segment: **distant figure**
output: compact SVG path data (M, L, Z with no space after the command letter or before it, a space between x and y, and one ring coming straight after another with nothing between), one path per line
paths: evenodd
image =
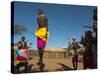
M43 64L43 55L44 49L46 45L47 34L48 30L48 20L46 16L44 15L44 11L42 9L38 9L37 13L38 11L38 13L37 21L38 25L37 31L41 30L40 31L39 35L43 35L44 37L39 36L39 38L37 35L37 47L39 51L39 62L36 64L40 65Z
M76 41L76 37L74 36L72 44L72 49L74 50L74 54L72 58L72 62L73 64L74 70L77 70L78 62L78 55L77 48L78 50L78 45Z
M25 37L23 36L22 35L21 39L22 40L17 43L22 45L20 46L22 50L23 49L27 48L27 42L25 41Z

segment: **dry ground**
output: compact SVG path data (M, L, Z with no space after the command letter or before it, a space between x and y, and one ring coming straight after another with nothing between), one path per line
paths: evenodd
M43 61L44 65L43 70L45 72L60 71L64 71L73 70L73 66L71 61L71 57L66 57L68 58L60 59L52 59L48 58L50 59L44 58L44 63ZM40 72L39 66L36 64L38 61L38 57L34 57L36 58L32 58L32 60L29 60L29 64L33 64L32 68L30 72L34 73L35 72ZM78 66L78 70L82 70L83 68L83 62L82 57L79 57ZM19 69L21 70L20 71L24 68L23 67ZM22 72L23 72L23 71L22 70Z

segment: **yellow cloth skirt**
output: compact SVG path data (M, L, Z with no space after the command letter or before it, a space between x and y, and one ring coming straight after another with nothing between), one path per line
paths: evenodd
M50 33L45 30L47 30L45 26L44 28L39 28L35 33L36 36L45 41L48 41L49 34ZM46 39L46 35L47 33L47 37Z

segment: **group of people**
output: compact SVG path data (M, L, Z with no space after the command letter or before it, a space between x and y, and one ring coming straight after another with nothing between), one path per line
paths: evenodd
M85 50L83 54L83 68L86 69L90 68L91 69L96 69L97 67L97 9L94 9L93 20L93 26L91 27L86 26L86 27L91 28L92 28L92 32L91 30L87 30L85 33L84 37L82 36L80 44L83 44L83 46L85 49ZM78 55L77 48L78 50L78 45L76 41L76 39L74 36L73 40L71 49L72 48L74 52L72 59L72 62L74 70L77 70L78 62Z
M93 28L95 34L96 32L96 37L94 38L93 39L92 33L91 31L87 31L85 32L85 36L82 41L83 46L85 47L85 51L83 55L83 63L84 69L89 68L96 68L97 66L96 61L98 61L94 59L97 59L97 54L95 54L93 53L93 49L94 49L95 53L98 51L95 51L97 48L97 43L96 39L97 39L97 34L96 23L97 19L95 17L94 19L94 23ZM44 11L42 9L38 9L37 13L38 13L37 21L38 25L37 32L35 35L37 36L37 46L39 53L39 62L38 60L37 65L41 66L40 67L42 66L43 62L43 58L44 48L45 48L48 37L48 20L46 16L44 15ZM18 49L16 53L17 55L17 60L24 60L24 62L21 62L20 65L17 66L19 66L24 64L25 66L26 64L25 68L27 69L27 63L28 65L27 59L28 61L27 54L26 55L26 59L24 56L24 58L17 54L20 53L19 50L25 50L27 47L27 42L25 42L25 37L22 37L21 41L18 42ZM72 46L73 51L74 49L74 54L72 58L72 63L75 71L76 69L77 71L78 61L78 53L77 51L78 47L75 36L73 39ZM41 67L40 69L42 71ZM94 47L93 46L94 44Z
M83 46L85 49L83 53L83 68L86 69L90 68L91 69L96 69L97 67L97 34L96 32L93 32L89 30L85 32L85 34L84 39L82 36L81 43L82 45L83 43ZM76 39L74 36L73 40L71 49L72 48L74 52L74 53L72 57L72 62L74 70L77 70L78 62L78 51L77 51L79 47L78 46L78 42L77 44ZM97 27L94 28L93 26L93 30L97 30L95 28ZM96 35L93 36L94 33L96 34ZM93 24L94 26L94 23Z

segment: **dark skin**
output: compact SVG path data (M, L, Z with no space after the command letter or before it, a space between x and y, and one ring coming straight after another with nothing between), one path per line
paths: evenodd
M72 48L77 50L76 39L73 39L73 41ZM74 70L77 70L77 65L78 65L77 61L72 62L73 64ZM74 57L77 56L77 55L74 51Z
M48 20L46 16L39 16L37 19L38 24L38 28L41 28L46 27L47 29L48 32L48 22L47 24ZM40 13L40 15L41 15L41 14Z
M27 46L27 42L25 41L25 37L23 37L20 39L22 40L17 43L22 45L19 47L22 49L25 49Z
M48 20L46 16L40 16L40 15L44 14L42 12L40 13L38 13L39 17L37 19L38 25L38 29L41 28L47 27L45 28L47 28L47 32L48 32ZM38 48L39 52L39 58L40 56L39 61L37 64L39 65L42 64L43 60L43 58L44 48ZM45 39L46 38L47 40L47 33Z
M93 46L94 41L91 31L87 31L86 33L85 31L85 37L83 42L84 48L85 46L85 51L83 55L83 61L84 61L83 65L84 69L85 69L89 68L94 69L94 64L93 57L93 53L92 48L93 50L92 44ZM89 50L88 51L88 49L89 49Z
M24 71L27 72L27 67L28 69L27 65L28 67L28 58L25 62L20 62L19 65L18 63L16 67L17 73L19 73L19 69L22 65L23 66L25 67ZM18 46L18 50L22 49L21 48L21 44L19 42ZM24 41L26 39L21 39Z

